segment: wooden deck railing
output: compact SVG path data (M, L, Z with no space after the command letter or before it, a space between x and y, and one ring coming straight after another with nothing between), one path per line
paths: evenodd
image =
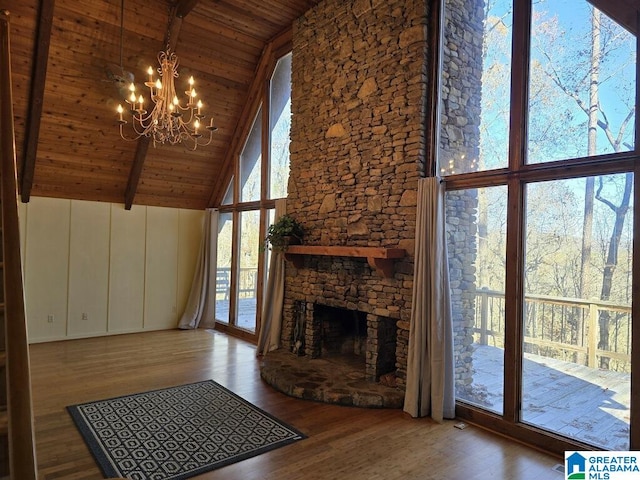
M17 178L11 80L9 25L9 12L0 11L0 157L3 271L4 275L4 311L7 396L9 423L8 435L9 451L9 471L11 480L33 480L37 479L29 358L22 278L19 229L17 205Z
M631 345L631 307L610 302L530 294L525 296L525 317L524 334L525 352L535 353L584 365L598 369L600 357L609 358L611 370L630 371ZM474 329L478 344L504 347L504 293L481 287L476 293L476 311ZM609 314L609 348L599 348L600 330L600 316L603 312Z
M237 289L239 298L256 298L257 294L258 277L257 276L258 271L257 268L240 268L238 274L238 287ZM225 300L229 298L231 282L231 268L217 268L217 276L216 293L221 295Z

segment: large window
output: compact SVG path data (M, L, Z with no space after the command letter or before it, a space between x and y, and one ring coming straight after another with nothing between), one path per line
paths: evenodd
M635 30L616 22L615 12L626 12L625 1L556 0L552 2L525 0L445 0L440 103L438 170L447 183L447 225L454 325L458 414L547 448L560 451L588 447L615 450L640 449L640 424L637 420L640 406L631 393L631 377L637 375L640 352L631 348L635 337L632 306L633 274L638 263L633 254L634 222L638 220L634 196L639 149L636 145L637 59Z
M268 197L273 199L286 197L289 168L289 136L291 120L291 55L289 54L278 61L274 72L270 88L270 134L271 140L270 145Z
M218 289L216 305L216 316L222 327L246 336L255 336L259 328L264 283L269 259L268 253L261 246L268 224L273 221L273 211L276 199L286 197L289 169L289 142L291 87L291 55L288 54L277 61L268 86L262 93L263 101L256 110L253 123L237 156L235 171L219 208L221 212L218 242L217 274L220 282L228 281L228 290ZM267 143L263 132L269 132Z

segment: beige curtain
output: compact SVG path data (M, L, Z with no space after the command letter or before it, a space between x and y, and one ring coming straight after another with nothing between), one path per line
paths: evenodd
M445 227L444 185L435 177L419 179L417 213L413 295L410 327L406 390L404 410L414 417L430 416L439 423L445 418L454 418L455 412L453 341Z
M258 342L257 355L263 355L275 349L279 348L282 320L282 314L284 294L284 273L285 275L284 257L282 252L272 250L265 294L261 319L261 325ZM276 220L286 213L286 199L280 199L275 201L275 218Z
M205 214L204 228L199 257L194 276L188 301L184 312L179 321L178 327L182 329L215 328L216 270L217 237L219 213L217 209L208 209Z

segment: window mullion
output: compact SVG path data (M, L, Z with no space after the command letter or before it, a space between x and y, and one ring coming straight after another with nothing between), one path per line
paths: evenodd
M524 166L527 136L530 32L531 24L531 0L514 0L512 58L509 142L509 171L517 174L511 176L508 182L508 200L506 254L505 323L504 400L503 413L505 420L515 423L519 421L522 392L522 337L524 265L524 196L525 188L517 173Z
M531 0L514 0L511 79L510 102L509 153L509 171L514 172L519 171L525 163L528 123L528 102L531 14Z
M524 304L523 300L524 276L524 242L525 188L523 183L515 177L511 177L508 183L508 197L506 243L505 300L504 394L503 416L507 421L515 423L519 421L522 391L523 339L522 332Z
M634 237L632 275L633 280L632 287L632 339L630 413L630 450L640 450L640 354L640 301L636 300L640 298L640 256L637 249L637 241L640 237L640 164L636 160L634 171L634 178L633 233ZM640 62L636 61L636 83L635 102L636 112L639 112L640 97ZM635 153L640 156L640 123L636 118L635 127ZM636 16L636 32L640 32L640 10ZM636 34L636 52L640 52L640 35Z

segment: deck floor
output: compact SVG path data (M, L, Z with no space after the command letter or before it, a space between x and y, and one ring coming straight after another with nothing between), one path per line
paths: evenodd
M236 326L243 329L254 332L256 324L256 316L257 300L254 296L249 298L241 298L238 303L237 308L237 319L235 325ZM218 299L216 302L216 318L223 323L228 323L229 315L229 299Z
M606 371L531 354L525 354L524 364L522 418L523 422L609 450L629 450L630 414L630 374ZM479 395L465 400L500 414L503 407L503 378L502 374L503 350L495 347L478 345L473 357L474 375L474 390Z

